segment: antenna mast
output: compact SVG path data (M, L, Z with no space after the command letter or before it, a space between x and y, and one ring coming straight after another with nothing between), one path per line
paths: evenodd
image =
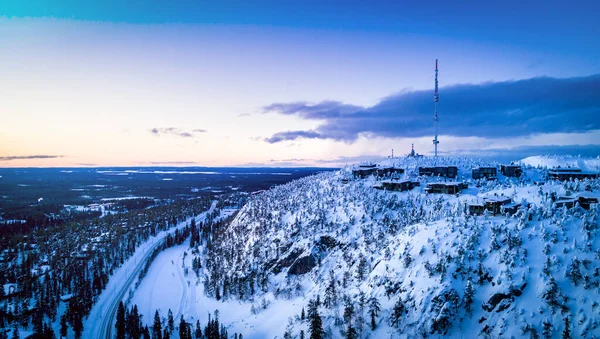
M435 134L433 142L434 146L435 156L436 158L438 155L438 143L439 145L438 136L438 103L439 99L438 90L438 61L436 58L435 69L435 79L434 102L434 122Z

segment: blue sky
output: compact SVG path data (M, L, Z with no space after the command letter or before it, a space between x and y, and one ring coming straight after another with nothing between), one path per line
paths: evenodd
M0 127L0 166L136 165L155 161L204 165L294 164L303 165L334 164L390 154L408 152L412 142L421 153L431 153L433 64L440 58L440 150L451 155L468 154L483 155L519 149L519 154L580 149L583 155L597 155L600 144L599 107L595 99L600 90L600 48L597 15L600 5L593 1L209 1L7 1L0 4L0 65L6 72L0 82L0 112L7 123Z

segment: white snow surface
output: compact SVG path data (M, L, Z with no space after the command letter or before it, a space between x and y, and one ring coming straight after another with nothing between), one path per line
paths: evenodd
M124 284L132 274L139 274L133 271L139 262L148 252L153 250L156 244L169 234L174 233L176 229L182 229L191 222L191 217L173 227L168 230L162 231L138 247L133 255L119 268L118 268L110 278L105 290L100 294L89 315L84 321L84 337L89 338L99 338L102 332L103 318L109 307L114 301L115 293L118 289L122 288ZM193 218L198 222L203 221L205 216L213 211L217 202L213 202L211 208L207 211ZM135 281L132 285L126 288L132 288L132 294Z
M523 165L528 165L534 167L550 168L563 167L561 168L572 167L579 168L583 170L598 170L600 167L600 157L596 158L587 158L571 156L533 156L520 160Z
M594 197L600 192L600 179L565 183L552 181L539 185L545 174L537 167L575 166L587 169L597 168L600 159L540 156L523 159L521 163L528 166L522 178L506 178L499 174L499 181L473 181L470 177L472 167L494 165L477 159L453 158L390 159L378 165L402 167L406 170L401 179L418 179L422 185L408 192L390 192L374 190L375 179L353 180L344 185L340 180L351 178L351 168L302 178L252 197L213 244L212 259L202 244L191 251L188 242L159 254L132 299L149 326L157 308L163 318L170 307L176 317L183 315L189 323L198 319L205 326L208 313L219 310L221 323L247 338L282 338L285 330L297 337L302 329L308 338L308 323L299 319L301 308L318 296L323 303L332 273L338 301L319 308L325 330L331 338L344 338L344 297L352 302L356 311L353 320L361 338L451 337L456 338L490 337L495 338L529 337L533 329L542 337L542 322L549 321L553 327L551 338L559 338L564 328L564 319L569 317L572 338L600 338L600 240L598 236L600 209L594 205L590 210L557 208L551 195L576 195L589 186ZM203 284L210 274L209 266L229 278L265 274L268 279L265 289L257 287L254 295L239 296L232 293L217 301ZM423 193L425 183L444 179L417 177L417 167L436 164L459 166L459 179L471 184L460 196ZM467 204L485 196L509 196L515 203L532 204L512 216L469 216ZM361 294L378 299L382 306L375 331L371 331L367 305L362 310L358 303ZM284 261L295 253L301 258L313 256L316 265L303 274L290 274L291 264ZM390 325L393 306L400 299L406 308L397 326ZM472 312L466 312L465 287L470 282L474 288ZM194 256L201 258L203 267L198 278L190 268ZM549 302L548 289L556 281L558 299L554 305ZM580 277L570 274L574 262L579 262ZM366 263L362 278L358 273L361 259ZM323 246L323 239L333 239L333 244ZM493 299L509 296L496 304Z

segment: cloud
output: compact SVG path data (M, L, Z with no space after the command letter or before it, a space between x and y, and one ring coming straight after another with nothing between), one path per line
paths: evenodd
M561 79L546 77L477 84L461 84L440 88L439 117L440 135L463 137L470 136L493 138L525 136L543 133L572 133L600 129L600 101L596 99L600 91L600 75ZM294 116L322 122L315 130L279 132L264 140L270 143L307 138L333 139L337 141L354 142L361 135L369 136L414 138L433 135L433 90L417 91L406 91L386 97L372 107L362 107L334 101L326 101L314 104L304 102L276 103L263 107L263 112Z
M322 138L322 135L314 131L288 131L284 132L279 132L275 134L269 138L265 138L264 140L269 143L275 143L286 140L295 140L299 138L309 139L318 138Z
M179 128L171 127L167 128L153 128L149 131L155 136L170 135L177 136L186 138L190 138L195 136L194 133L206 133L207 131L203 129L195 129L190 132L183 130Z
M62 155L30 155L28 156L0 156L0 161L6 161L21 160L42 159L52 159L65 157Z

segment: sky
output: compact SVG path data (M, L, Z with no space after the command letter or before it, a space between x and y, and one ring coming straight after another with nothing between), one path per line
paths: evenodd
M591 1L267 1L123 1L4 0L0 4L0 167L141 166L335 166L384 157L409 153L412 143L419 154L432 155L434 61L439 58L439 154L451 156L524 156L546 154L600 155L600 47L599 2Z

